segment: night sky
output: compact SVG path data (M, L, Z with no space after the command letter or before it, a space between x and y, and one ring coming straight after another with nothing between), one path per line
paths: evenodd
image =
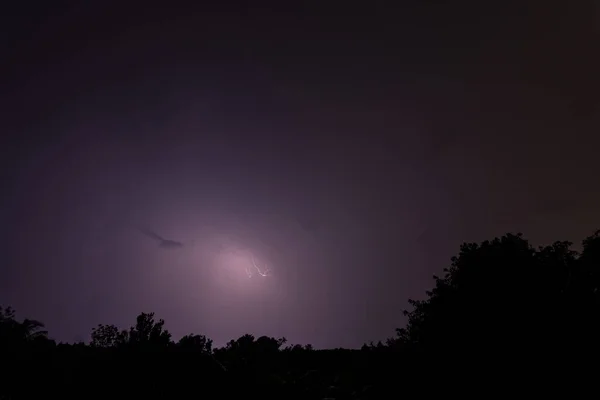
M578 241L600 227L598 146L600 142L600 9L598 2L582 1L427 1L317 2L294 9L292 3L163 2L165 8L146 2L10 2L2 8L0 24L0 179L0 304L16 307L19 316L43 320L53 338L64 341L87 340L92 327L102 322L128 328L140 312L154 311L176 338L192 332L208 335L218 346L245 333L286 337L292 343L311 343L316 347L359 347L366 341L385 339L405 323L402 313L409 297L422 297L462 242L486 240L507 232L522 232L537 245L565 239Z

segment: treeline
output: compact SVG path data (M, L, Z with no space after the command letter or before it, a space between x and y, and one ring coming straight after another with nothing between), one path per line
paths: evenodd
M215 350L211 340L203 335L190 334L175 342L161 320L155 320L153 313L141 313L131 328L123 331L112 325L99 325L92 330L90 343L58 344L51 340L40 322L28 319L18 322L11 308L0 308L0 352L3 369L0 392L6 398L29 398L52 395L93 398L118 395L221 398L225 396L260 396L264 398L309 399L337 398L342 399L390 398L412 389L428 392L471 391L477 388L523 390L567 390L572 396L574 390L586 388L597 380L600 333L600 231L583 240L581 253L574 251L570 242L556 242L551 245L535 248L520 235L509 234L483 243L464 244L443 275L434 277L435 284L423 300L409 300L410 310L405 311L407 326L398 329L395 336L383 342L365 345L360 351L338 349L315 352L310 346L287 345L285 338L243 336Z
M11 308L0 308L0 333L2 364L6 366L0 389L2 394L8 398L33 398L53 393L65 397L101 398L126 393L132 396L163 396L170 398L198 393L201 398L220 398L224 396L259 395L263 398L318 399L328 396L347 396L363 394L373 385L357 375L358 380L349 379L359 368L357 356L359 351L340 349L315 351L310 345L286 345L286 338L257 337L247 334L228 342L223 348L213 348L211 339L199 334L189 334L177 341L173 340L162 319L156 320L153 313L141 313L132 327L123 331L112 325L99 325L93 329L90 343L57 343L49 338L41 323L27 319L19 323Z

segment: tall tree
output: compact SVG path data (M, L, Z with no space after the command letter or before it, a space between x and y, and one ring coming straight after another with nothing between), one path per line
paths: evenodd
M551 348L569 348L585 339L585 343L596 346L593 337L599 333L600 304L598 290L600 283L600 234L596 233L584 240L582 254L572 251L570 242L559 242L535 249L520 235L508 234L490 241L464 244L443 277L434 276L435 285L424 300L408 300L413 309L404 312L408 319L406 327L397 330L397 337L389 341L390 345L443 353L452 352L485 350L485 354L509 352L525 348L531 352Z

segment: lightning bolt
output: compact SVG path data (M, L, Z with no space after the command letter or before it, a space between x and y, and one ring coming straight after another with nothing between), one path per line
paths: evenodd
M267 267L263 270L260 269L256 263L254 256L252 255L251 257L252 265L256 270L258 274L259 275L265 277L269 275L270 270ZM253 276L252 271L250 267L246 267L246 271L250 279Z

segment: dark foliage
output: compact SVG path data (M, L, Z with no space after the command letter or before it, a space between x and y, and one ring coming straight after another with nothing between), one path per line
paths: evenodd
M418 391L418 395L477 392L495 394L508 390L540 395L545 391L573 396L591 389L597 378L600 332L600 231L584 240L581 253L573 251L569 242L558 242L546 247L534 248L520 235L511 234L478 244L464 244L443 277L434 277L435 285L423 300L409 300L412 309L405 312L408 324L384 343L364 345L361 350L315 350L310 346L286 345L286 339L245 335L229 342L222 348L213 349L212 341L203 335L188 334L175 343L161 320L155 320L153 313L140 313L131 329L122 330L113 325L99 325L92 330L90 344L57 344L49 338L41 322L28 319L19 322L11 308L0 308L0 360L2 364L0 398L17 399L57 396L64 398L148 397L165 398L195 397L200 398L251 397L286 399L386 399Z

